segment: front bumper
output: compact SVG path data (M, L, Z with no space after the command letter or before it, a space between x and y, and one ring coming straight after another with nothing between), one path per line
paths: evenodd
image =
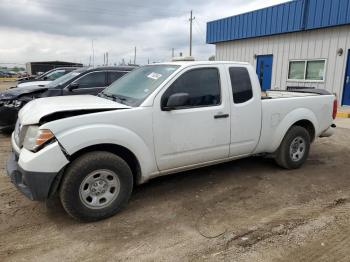
M33 200L44 200L48 198L50 189L53 181L57 174L55 173L31 172L26 171L21 168L18 164L18 157L13 151L8 160L6 165L7 173L10 178L12 183L17 187L17 189L30 199Z
M19 110L19 108L14 108L10 107L0 106L0 132L1 130L10 129L14 129L16 122Z
M23 148L21 150L16 144L14 138L14 133L11 138L13 152L11 154L6 164L7 173L11 180L18 189L21 192L30 199L42 201L48 198L50 193L50 190L56 177L64 168L69 162L65 155L63 153L58 142L55 142L42 149L38 152L34 153Z

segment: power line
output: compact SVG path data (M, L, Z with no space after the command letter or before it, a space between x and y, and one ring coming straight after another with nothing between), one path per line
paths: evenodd
M199 23L195 20L195 28L199 31L197 31L199 34L204 43L206 43L206 39L205 38L206 34L200 29L200 27Z

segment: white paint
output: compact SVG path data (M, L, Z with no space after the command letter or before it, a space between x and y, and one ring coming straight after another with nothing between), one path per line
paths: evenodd
M75 96L67 96L53 97L41 98L33 100L26 104L20 111L18 116L20 121L23 125L27 125L34 124L38 123L43 116L48 115L60 111L60 112L77 110L108 109L116 109L129 108L129 107L118 103L95 96L89 95L77 95Z
M36 86L44 86L50 83L51 82L53 81L32 81L30 82L25 82L17 85L17 88L23 87Z
M137 158L141 167L141 176L142 183L153 177L240 158L254 154L275 152L289 128L299 120L309 120L315 126L316 136L320 135L332 125L332 114L334 95L321 96L312 94L303 94L288 92L279 93L270 91L271 99L261 100L260 86L254 68L247 63L211 62L189 62L179 64L179 68L138 107L127 107L109 100L91 96L53 97L35 100L21 110L19 120L23 124L37 124L40 118L47 114L69 110L79 110L99 108L128 108L124 110L114 110L65 118L43 124L40 128L51 130L60 144L70 155L82 149L93 145L112 144L122 146L130 150ZM219 69L221 86L221 104L216 106L174 110L170 111L162 111L160 105L162 95L173 82L184 73L189 70L203 67L213 67ZM21 148L19 166L31 171L42 170L55 172L67 164L62 157L62 152L56 142L35 153ZM253 98L243 104L233 104L232 91L228 67L246 67L250 76L253 89ZM229 114L227 118L213 119L216 114Z

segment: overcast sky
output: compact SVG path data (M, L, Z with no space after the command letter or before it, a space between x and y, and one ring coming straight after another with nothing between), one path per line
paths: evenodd
M215 46L205 44L206 22L288 1L286 0L190 0L150 0L146 1L134 0L0 0L0 63L16 63L23 64L29 61L59 60L77 62L88 64L92 51L92 39L94 43L96 65L103 63L103 53L109 51L109 63L118 63L124 58L127 62L133 58L134 46L137 46L137 63L142 64L155 61L168 61L171 56L171 49L175 47L175 54L182 52L188 56L189 30L189 11L193 10L195 18L193 26L193 54L197 60L207 60L209 56L215 54Z

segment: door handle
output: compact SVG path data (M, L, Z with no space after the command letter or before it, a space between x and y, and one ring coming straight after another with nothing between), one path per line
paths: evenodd
M217 114L219 115L215 115L214 118L215 119L228 118L229 116L229 114Z
M346 79L346 84L349 84L350 80L350 76L347 76Z

